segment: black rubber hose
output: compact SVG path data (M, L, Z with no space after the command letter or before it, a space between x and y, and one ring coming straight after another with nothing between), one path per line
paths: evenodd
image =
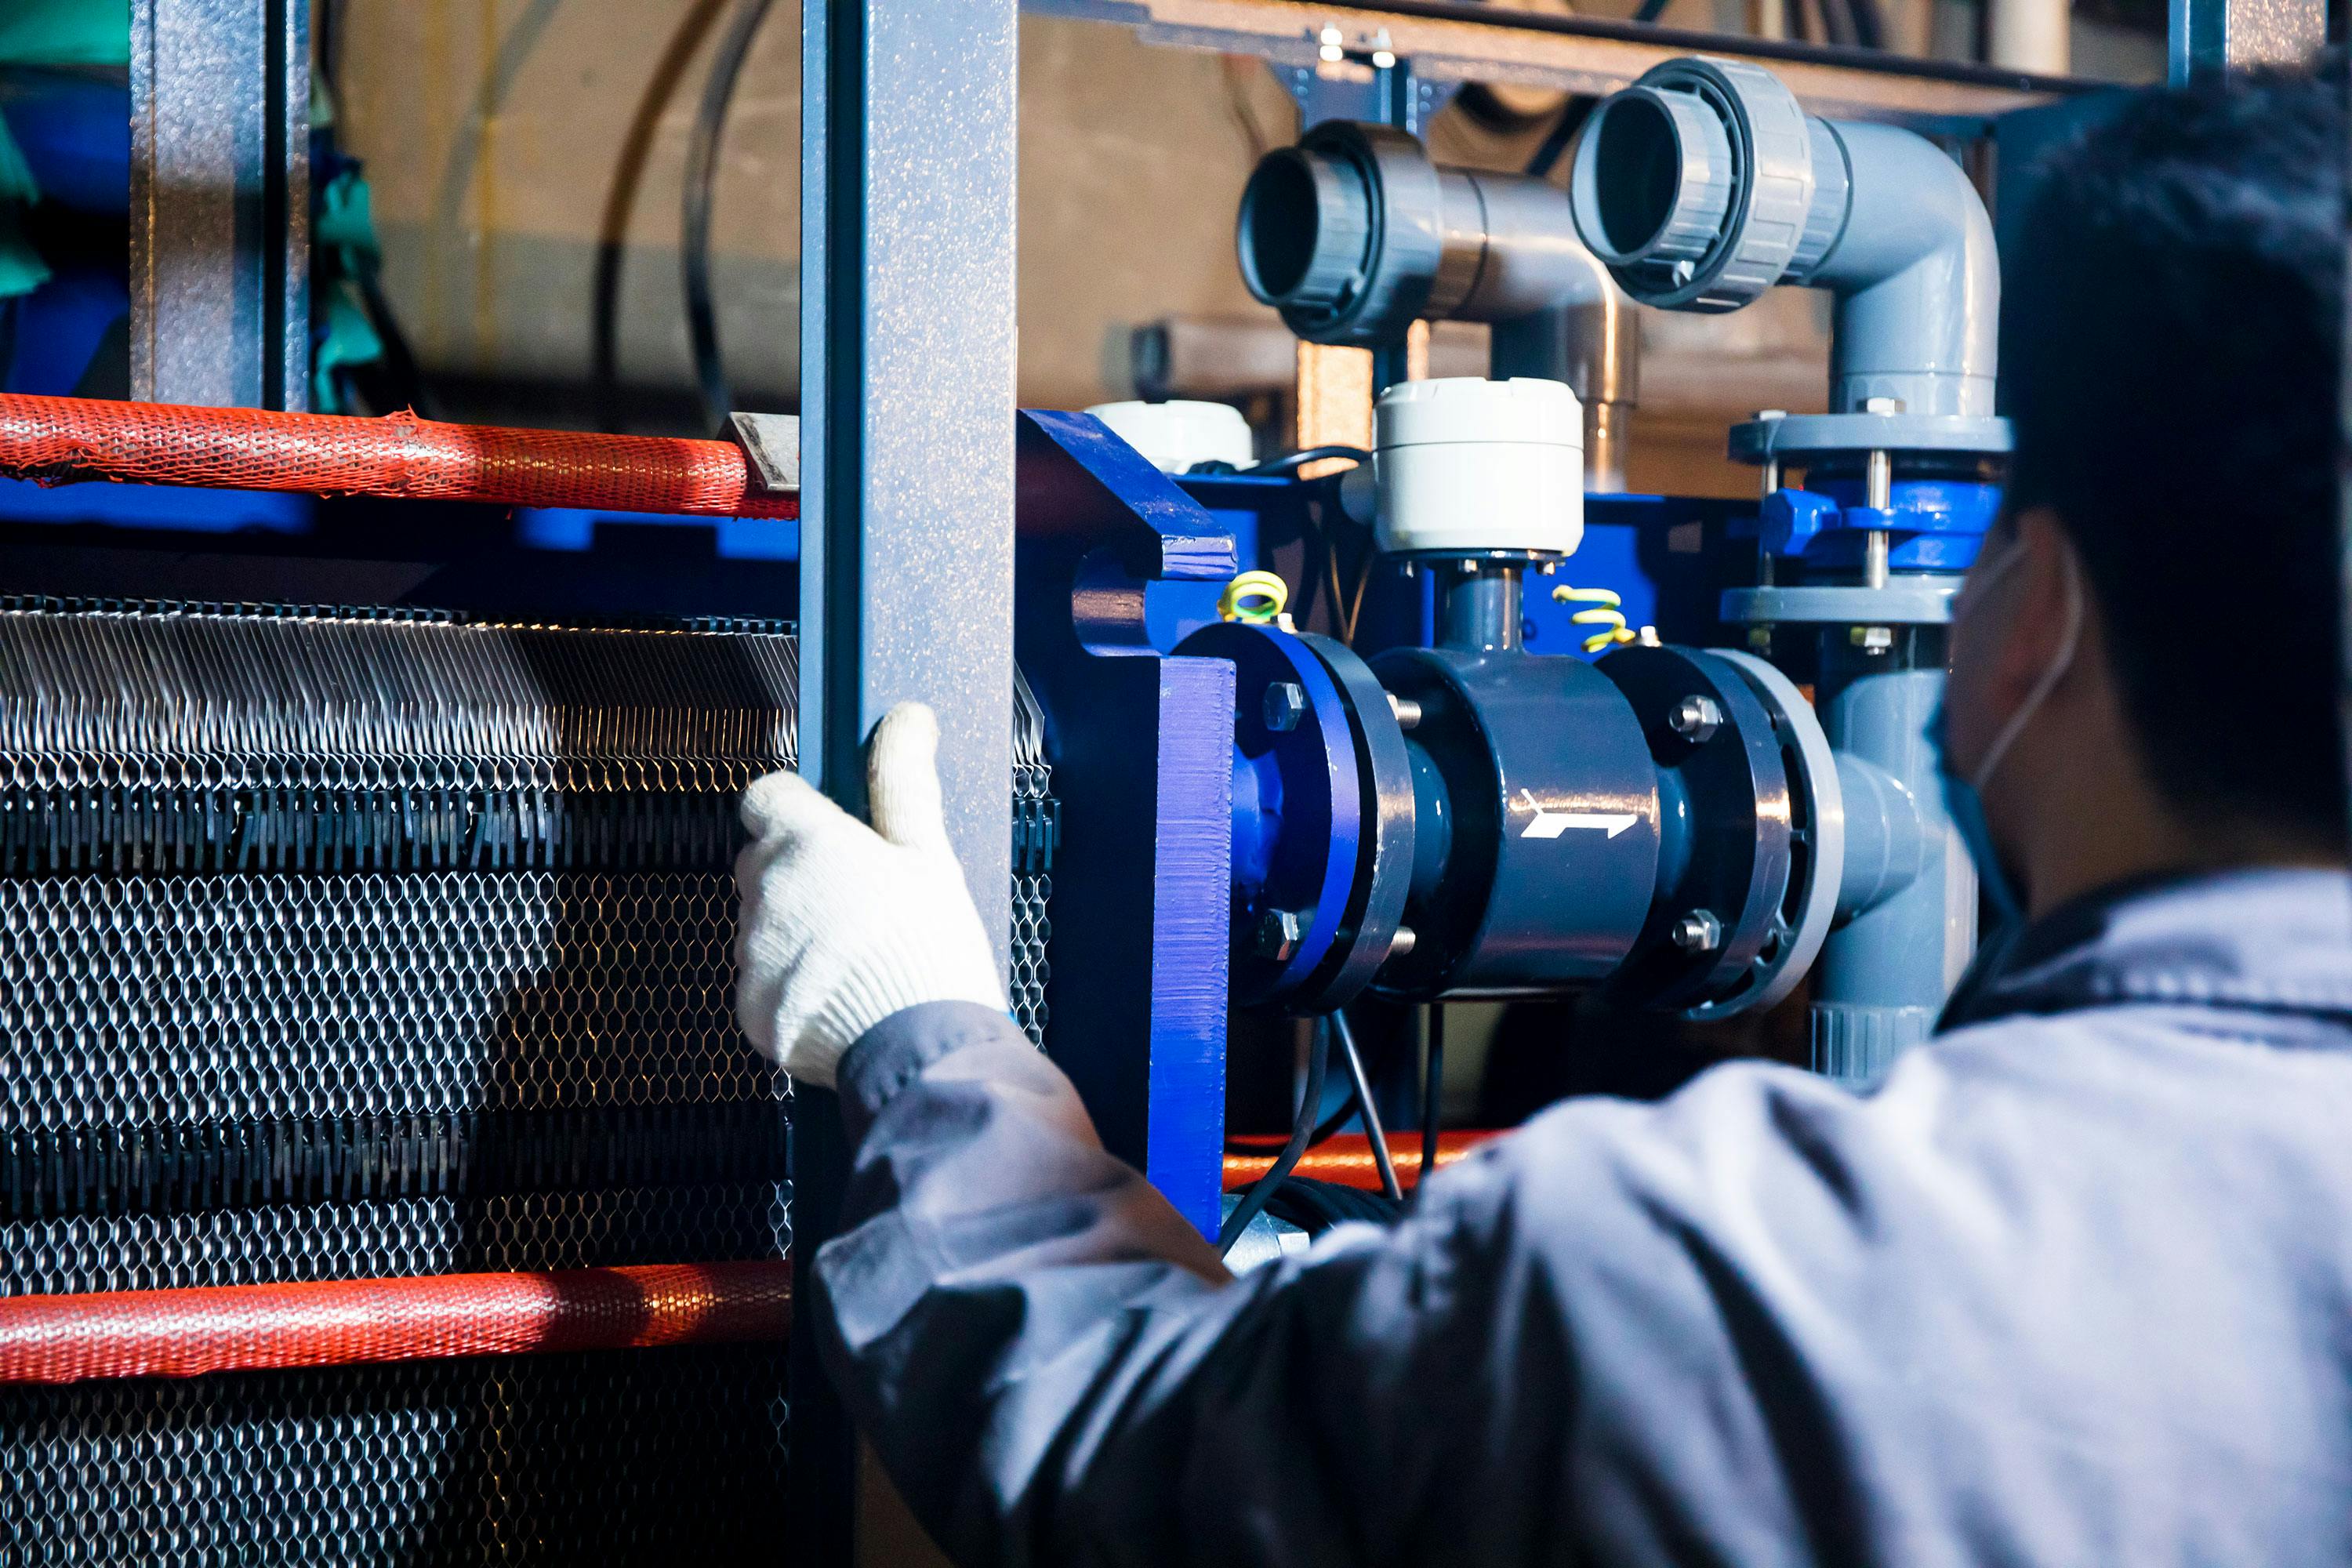
M745 58L771 5L771 0L740 0L727 31L717 47L693 126L683 184L681 250L684 292L695 374L706 433L722 433L733 409L719 342L710 275L710 231L720 143L731 100Z
M1426 1052L1421 1099L1421 1145L1416 1190L1425 1184L1435 1169L1438 1151L1443 1097L1444 1007L1433 1002L1426 1006Z
M1255 1182L1220 1227L1217 1244L1221 1255L1229 1252L1286 1178L1307 1148L1320 1102L1328 1062L1330 1030L1326 1020L1315 1027L1309 1056L1307 1077L1290 1137L1268 1171Z

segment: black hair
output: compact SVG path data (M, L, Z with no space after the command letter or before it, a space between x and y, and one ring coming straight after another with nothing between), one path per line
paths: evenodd
M2315 73L2256 72L2185 88L2136 92L2030 170L2025 221L2005 254L2000 382L2017 438L2008 492L2011 508L2051 507L2078 551L2105 622L2123 699L2156 787L2178 810L2227 812L2340 843L2346 824L2344 744L2339 716L2338 419L2345 288L2347 119L2340 67Z

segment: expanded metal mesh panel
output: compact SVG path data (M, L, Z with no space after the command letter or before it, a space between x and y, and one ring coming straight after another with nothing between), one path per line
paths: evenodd
M772 626L570 628L477 625L457 617L219 606L0 605L0 1295L778 1258L789 1246L788 1081L745 1046L732 1019L736 797L751 777L791 762L798 665L789 630ZM786 1553L782 1347L715 1347L0 1391L0 1563L660 1561L700 1546L717 1563ZM1017 738L1012 997L1024 1026L1041 1032L1054 808L1033 703Z
M0 1221L0 1296L235 1285L479 1272L746 1260L781 1257L789 1246L789 1190L781 1181L754 1184L529 1193L480 1199L411 1198L182 1212Z
M0 1402L0 1564L217 1564L756 1563L791 1562L789 1522L780 1510L788 1458L782 1346L714 1346L269 1373L17 1390Z

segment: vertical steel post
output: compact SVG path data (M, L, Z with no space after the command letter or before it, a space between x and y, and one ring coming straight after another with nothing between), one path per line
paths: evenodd
M801 768L847 806L864 806L862 742L883 712L900 700L924 700L939 713L948 830L1003 964L1009 931L1013 527L1016 0L921 7L877 0L811 0L803 8L801 403L803 454ZM854 1435L814 1352L814 1310L796 1314L793 1363L794 1556L809 1562L850 1563L858 1487ZM803 1302L814 1302L806 1270L835 1223L847 1154L829 1095L803 1090L794 1118L794 1253Z
M2169 0L2169 79L2177 86L2209 73L2263 65L2297 65L2309 61L2325 47L2326 27L2326 0Z
M134 399L208 405L305 410L309 387L309 190L310 0L132 0L130 62L131 110L130 369Z

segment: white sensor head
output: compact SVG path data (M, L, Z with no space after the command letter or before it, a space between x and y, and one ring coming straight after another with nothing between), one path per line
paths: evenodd
M1560 382L1524 377L1507 380L1450 378L1399 383L1382 393L1376 408L1377 531L1380 547L1390 553L1479 555L1500 552L1565 557L1579 548L1583 530L1583 423L1581 405L1570 388Z
M1199 462L1222 461L1237 468L1249 467L1255 459L1251 428L1239 410L1228 404L1206 401L1173 401L1160 403L1128 401L1094 405L1086 410L1164 473L1181 474Z

